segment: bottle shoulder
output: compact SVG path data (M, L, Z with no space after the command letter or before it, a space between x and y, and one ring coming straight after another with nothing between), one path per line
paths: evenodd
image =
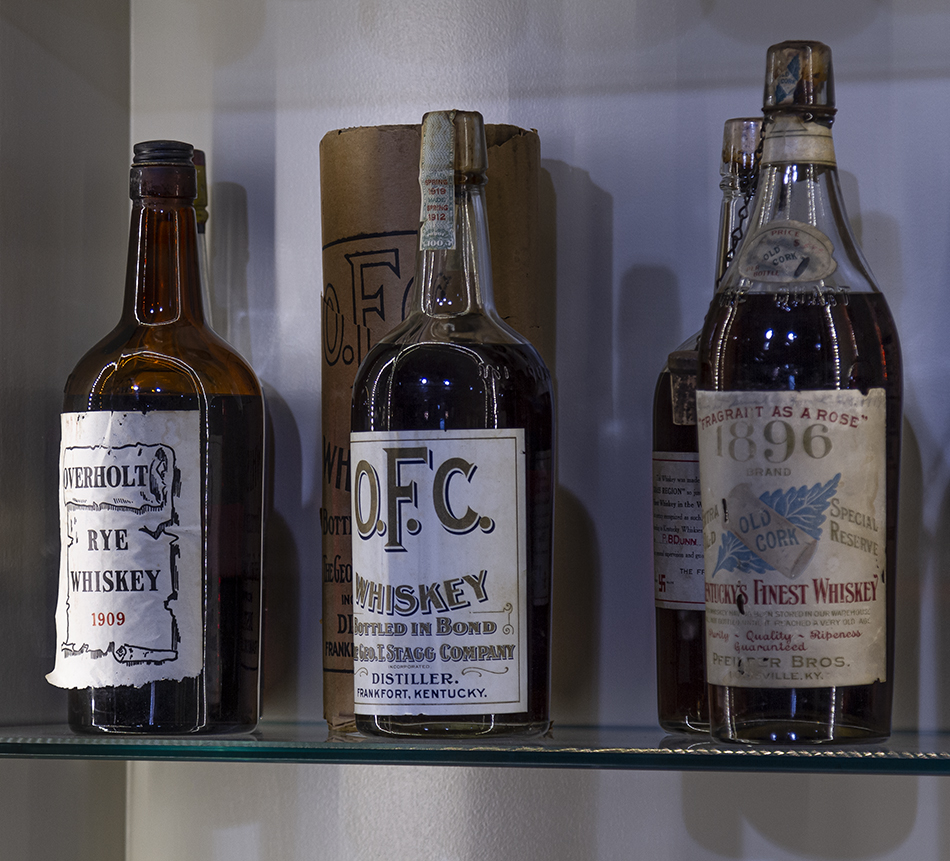
M183 323L149 326L120 323L81 358L67 379L65 393L67 401L88 395L105 396L139 396L152 393L213 396L230 395L261 397L260 383L250 365L231 347L210 329Z
M755 196L749 229L721 281L720 291L739 290L747 292L777 293L782 291L845 290L852 292L878 292L879 288L851 227L833 164L790 163L765 167Z
M699 345L699 389L756 389L760 390L858 388L884 386L895 393L901 389L902 366L900 345L896 326L883 293L877 292L843 293L721 293L713 299Z

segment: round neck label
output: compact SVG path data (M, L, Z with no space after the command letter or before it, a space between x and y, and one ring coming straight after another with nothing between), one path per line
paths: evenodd
M742 249L739 270L741 276L750 280L764 282L790 283L819 281L831 275L838 266L833 256L834 246L828 237L815 227L796 221L772 222L749 236Z

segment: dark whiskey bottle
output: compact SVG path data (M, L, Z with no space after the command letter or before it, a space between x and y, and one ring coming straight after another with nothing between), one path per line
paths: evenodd
M897 502L902 380L900 349L894 322L849 226L838 181L831 129L835 109L830 48L818 42L784 42L768 49L761 166L748 232L711 305L700 342L697 411L705 549L707 671L712 735L719 740L786 744L873 740L889 736L892 699Z
M707 689L705 675L704 585L698 452L695 413L695 393L699 331L668 356L667 364L660 373L655 391L653 421L654 575L656 620L657 696L659 724L669 732L708 731ZM728 119L724 125L720 187L722 194L715 280L717 286L742 236L756 176L755 154L760 140L761 120L756 118Z
M431 112L423 119L420 170L422 213L416 274L408 317L369 352L354 379L351 438L353 538L355 714L360 732L393 736L479 736L544 732L549 726L549 687L554 446L552 382L536 350L500 319L494 307L484 192L487 164L483 120L477 112Z
M252 731L259 713L260 606L263 514L263 402L259 382L245 361L206 326L201 298L195 209L196 176L191 145L173 141L152 141L135 145L130 181L132 211L124 308L117 326L80 360L65 385L60 472L62 553L57 620L57 656L50 682L68 689L68 721L75 730L93 732L172 733Z

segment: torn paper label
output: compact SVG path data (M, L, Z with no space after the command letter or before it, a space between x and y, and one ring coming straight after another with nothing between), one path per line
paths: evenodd
M177 680L198 675L202 668L201 472L199 411L184 411L64 413L60 465L61 564L56 623L57 638L56 665L47 680L65 688L136 686L159 680Z

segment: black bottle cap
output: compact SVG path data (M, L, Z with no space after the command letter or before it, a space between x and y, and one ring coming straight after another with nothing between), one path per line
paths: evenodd
M192 165L194 147L188 143L170 140L153 140L134 144L134 150L133 165L145 164Z

